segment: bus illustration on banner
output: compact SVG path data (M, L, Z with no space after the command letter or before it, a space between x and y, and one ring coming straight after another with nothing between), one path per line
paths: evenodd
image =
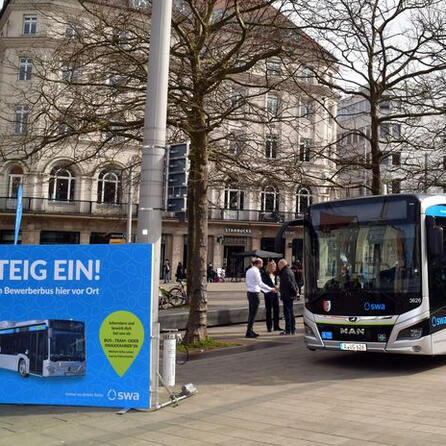
M0 322L0 368L18 372L23 377L34 375L42 377L71 376L83 376L86 372L86 354L85 347L86 343L84 322L67 320L46 319L48 320L33 320L21 322L4 321Z

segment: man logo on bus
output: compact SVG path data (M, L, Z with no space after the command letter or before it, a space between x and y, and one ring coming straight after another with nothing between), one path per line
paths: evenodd
M326 312L330 312L331 308L331 301L329 300L323 300L323 310Z

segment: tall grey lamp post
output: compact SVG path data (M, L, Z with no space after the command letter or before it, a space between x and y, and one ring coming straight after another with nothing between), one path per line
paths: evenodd
M153 0L150 36L150 46L148 68L148 82L146 98L144 131L137 231L137 243L153 243L152 292L152 340L151 356L152 370L151 383L156 394L154 398L158 399L158 350L155 346L159 337L158 310L158 292L159 284L162 212L163 198L163 181L164 159L166 139L167 101L170 47L172 0Z

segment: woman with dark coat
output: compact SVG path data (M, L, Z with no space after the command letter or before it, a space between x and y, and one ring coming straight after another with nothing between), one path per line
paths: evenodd
M184 269L181 262L178 262L176 273L176 278L178 282L184 279L185 277Z
M268 332L271 332L273 328L275 331L280 331L281 329L279 325L279 305L278 294L270 292L268 293L264 293L266 316L266 324ZM276 264L273 260L266 265L265 270L261 270L261 276L263 283L271 287L275 287L277 284L277 277L275 274L276 268Z

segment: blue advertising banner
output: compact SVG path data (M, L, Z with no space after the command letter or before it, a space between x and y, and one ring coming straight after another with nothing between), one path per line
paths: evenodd
M0 403L72 405L114 407L150 408L150 378L151 288L152 245L51 245L39 246L11 245L2 247L0 258Z
M22 216L23 208L23 190L22 185L20 182L18 189L17 199L16 220L15 225L14 244L17 245L18 243L19 233L20 229Z

